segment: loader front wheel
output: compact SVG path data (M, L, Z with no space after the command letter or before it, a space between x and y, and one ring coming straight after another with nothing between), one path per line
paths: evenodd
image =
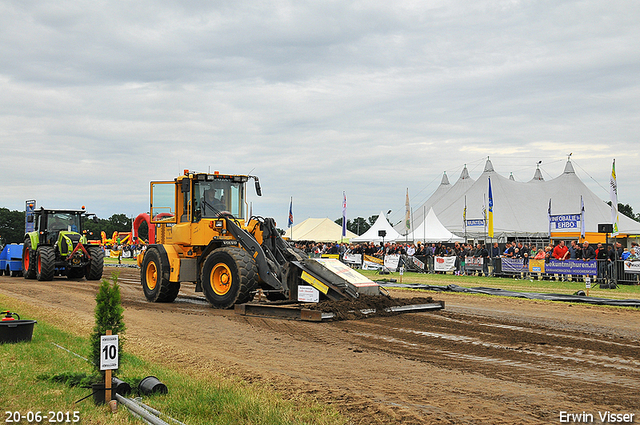
M227 247L217 249L210 253L205 260L201 277L204 295L214 308L227 309L236 304L247 300L250 292L255 286L257 281L257 268L253 259L245 250L235 247Z
M148 301L155 302L173 302L179 293L180 286L180 282L170 282L167 278L163 276L163 264L160 254L156 248L149 248L145 253L141 269L141 282L143 287L143 291Z

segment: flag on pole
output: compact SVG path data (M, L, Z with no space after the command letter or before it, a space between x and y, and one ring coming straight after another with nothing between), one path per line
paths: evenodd
M493 198L492 194L491 181L489 177L488 201L489 202L488 219L488 237L492 238L494 237L493 218Z
M465 233L466 231L466 217L467 209L466 196L465 194L464 201L463 218L463 223Z
M551 219L551 198L549 199L548 212L548 228L549 238L551 238L551 230L552 226Z
M343 190L343 195L342 216L342 235L343 239L346 235L347 223L347 212L346 214L347 206L347 201L346 194Z
M581 237L584 241L586 233L585 228L586 230L585 219L585 210L584 205L583 198L581 195Z
M291 196L290 205L290 206L288 218L288 226L289 228L293 225L294 217L293 219L292 206L292 198Z
M486 194L483 194L483 202L482 206L483 220L485 229L486 231L487 222L487 218L486 199Z
M407 187L406 196L406 200L405 204L406 208L405 221L405 226L407 230L407 234L410 229L411 225L410 220L410 205L409 198L408 189Z
M615 159L613 160L612 171L610 181L611 210L611 214L613 227L613 231L610 236L616 236L619 232L619 224L618 207L617 190L617 186L615 168Z

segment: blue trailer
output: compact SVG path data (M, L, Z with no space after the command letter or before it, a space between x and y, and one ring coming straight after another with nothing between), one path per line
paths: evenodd
M3 275L14 277L22 275L22 260L23 244L7 244L0 254L0 275L5 274Z

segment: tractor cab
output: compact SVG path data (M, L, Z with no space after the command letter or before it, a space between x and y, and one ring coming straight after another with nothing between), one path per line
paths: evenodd
M25 227L25 241L23 249L23 273L26 278L37 278L41 280L51 280L55 274L65 275L71 278L79 278L84 276L91 280L97 280L102 276L103 260L103 253L100 248L88 248L86 235L82 232L84 220L91 215L96 222L98 218L91 214L87 214L83 206L81 210L35 208L35 199L26 202Z

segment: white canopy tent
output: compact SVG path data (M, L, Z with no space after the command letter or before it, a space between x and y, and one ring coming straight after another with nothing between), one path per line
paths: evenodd
M400 234L393 228L384 215L382 211L381 211L375 223L363 234L351 239L351 242L370 242L379 243L385 241L393 241L400 237ZM380 230L384 230L385 234L384 238L378 235Z
M464 238L459 237L448 230L446 228L440 221L431 207L423 221L414 231L405 236L401 235L396 239L396 242L404 242L402 241L431 243L442 242L460 242L464 241Z
M342 238L342 227L331 220L327 218L309 218L285 231L284 237L291 240L300 241L329 242L336 242L347 241L357 236L356 234L347 230L345 238Z

